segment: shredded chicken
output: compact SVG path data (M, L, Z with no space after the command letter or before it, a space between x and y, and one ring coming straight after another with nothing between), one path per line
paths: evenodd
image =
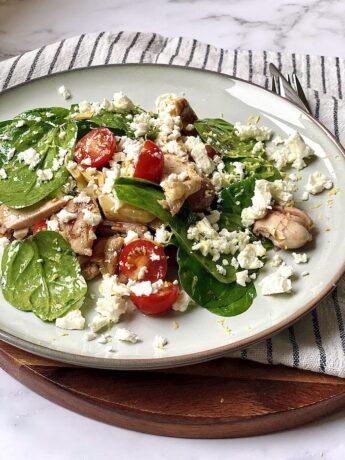
M203 178L196 172L194 164L186 161L170 154L165 154L164 159L164 167L163 180L160 185L162 186L165 194L165 199L161 203L162 205L170 210L172 215L175 215L181 208L187 198L200 190L203 180ZM182 172L186 176L182 179L174 176L179 176Z
M81 255L91 256L93 243L96 238L95 230L97 225L91 225L85 217L84 209L91 212L91 213L100 218L101 216L98 206L95 200L91 199L89 203L76 203L71 199L65 207L65 211L76 214L76 218L66 222L61 221L56 214L51 220L56 220L59 226L58 230L69 244L74 252Z
M175 104L176 109L175 114L180 117L182 125L182 134L187 135L197 135L196 129L188 129L190 125L192 125L198 118L196 114L186 99L181 97L181 98L176 99Z
M271 240L275 246L284 249L298 249L313 239L311 231L313 226L313 222L306 213L297 208L276 206L272 210L268 212L264 218L255 221L253 231L257 235L261 235Z

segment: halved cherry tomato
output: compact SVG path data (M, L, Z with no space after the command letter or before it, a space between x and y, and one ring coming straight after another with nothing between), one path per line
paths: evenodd
M119 260L119 264L120 274L134 280L138 280L140 268L143 273L140 277L140 281L149 281L153 282L165 277L167 270L167 259L162 247L148 240L138 239L125 246L121 252Z
M164 156L162 152L158 146L148 139L144 144L139 156L138 162L135 169L134 177L148 180L156 183L160 183L162 179L164 164Z
M98 168L106 166L112 158L116 150L116 139L112 132L107 128L97 128L93 129L79 140L76 146L74 156L75 161L85 167L91 167Z
M147 296L137 296L131 292L130 298L136 307L144 313L148 315L161 314L166 312L171 309L172 306L175 302L179 294L179 286L170 282L164 282L163 286L160 289L157 293L151 294Z
M34 235L40 231L45 230L47 230L47 224L46 220L41 220L41 221L36 223L31 227L33 235Z

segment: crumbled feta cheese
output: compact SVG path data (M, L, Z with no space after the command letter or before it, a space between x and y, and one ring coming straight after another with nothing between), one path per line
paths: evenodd
M118 296L114 295L108 295L105 297L101 297L97 299L97 303L96 310L101 315L114 323L118 322L121 315L122 315L127 311L128 305L127 300L123 297Z
M75 212L71 212L67 211L64 209L62 209L62 210L58 212L56 216L57 216L59 222L62 223L66 223L72 220L76 219L78 214Z
M271 264L272 267L276 267L280 266L283 262L283 259L277 254L275 254L272 259Z
M263 295L270 295L283 293L287 293L291 292L292 288L292 284L290 278L293 274L292 267L282 264L275 272L263 278L259 285L261 289Z
M89 225L93 226L97 226L100 222L102 219L102 217L100 213L96 213L92 212L88 209L84 209L82 210L83 216L83 220Z
M14 148L9 148L6 153L7 160L10 161L13 157L15 153L16 149Z
M66 85L63 85L58 88L58 93L66 100L70 99L72 96L71 91L64 86Z
M173 154L184 159L187 155L185 144L179 141L175 140L171 140L161 146L161 150L165 153L168 153Z
M84 327L85 323L85 319L81 314L80 310L72 310L64 316L59 318L57 318L55 323L57 327L64 329L73 330L82 330Z
M239 162L233 162L232 164L234 168L234 171L237 176L239 176L240 181L241 180L244 178L245 174L245 167L243 163Z
M256 181L254 195L252 198L252 206L243 209L241 214L242 224L245 226L249 226L253 224L255 220L264 217L268 209L271 209L271 204L272 200L284 205L292 202L293 195L289 189L289 185L286 181L278 180L271 182L262 179Z
M307 201L309 198L309 192L305 192L307 191L303 192L302 197L301 195L301 200L303 201Z
M106 327L110 325L111 321L107 318L99 314L96 316L95 316L89 325L88 325L92 332L97 332Z
M86 193L83 191L81 191L73 200L74 203L79 204L86 204L90 202L91 201L91 197Z
M238 122L235 125L235 130L236 134L241 140L254 139L257 141L269 141L272 135L272 130L267 127L261 127L256 124L248 124L244 125Z
M239 264L236 258L234 256L231 260L231 265L237 270L239 268Z
M140 339L135 333L124 328L117 328L115 334L116 339L120 340L121 341L130 342L134 344L141 340Z
M91 341L95 340L97 336L94 332L89 331L84 334L84 340L87 341Z
M276 149L266 148L266 154L269 159L274 161L277 168L281 170L286 166L290 164L293 168L299 170L303 169L306 166L305 159L310 157L314 155L314 151L307 145L299 133L295 131L289 138L284 141L284 145L280 149Z
M23 161L29 168L29 170L33 170L40 160L40 154L33 148L29 148L17 154L17 157L19 161Z
M294 261L296 264L307 263L308 261L308 257L306 253L299 254L294 252L292 254Z
M38 180L41 182L45 182L50 181L53 177L53 171L50 169L42 169L44 170L38 169L36 175L37 173Z
M0 168L0 180L3 180L7 178L7 174L4 168Z
M15 126L17 127L15 128L19 128L24 126L25 125L25 121L23 120L18 120Z
M130 124L130 128L133 130L135 137L142 137L146 135L150 130L153 127L155 119L153 119L149 113L143 112L139 114L138 114L133 117L133 121Z
M59 229L59 225L57 221L55 220L48 220L46 221L47 225L47 230L54 231L58 231Z
M111 169L103 168L102 172L105 174L105 181L101 191L104 193L112 193L115 181L119 176L120 172L120 169L118 165L115 165L117 166Z
M225 268L222 266L217 264L216 267L217 272L224 276L226 276L227 272Z
M174 311L185 312L187 309L192 299L190 297L184 290L181 290L175 302L172 307L172 308Z
M129 296L130 291L128 286L120 282L119 281L117 275L109 276L111 275L104 275L103 279L99 287L99 291L101 295L105 297L112 296L118 296L120 297L125 296Z
M157 112L164 112L170 114L171 114L175 113L176 107L176 101L178 98L176 94L172 93L167 93L159 96L157 98L155 102Z
M215 168L215 164L208 155L204 144L199 137L188 136L185 142L185 146L195 162L198 171L207 175L211 174Z
M128 112L134 109L134 105L130 98L129 98L120 91L113 94L113 106L116 111L121 112Z
M255 154L259 152L264 150L265 146L263 142L261 141L257 141L252 150L252 153Z
M164 349L168 343L168 340L162 336L156 335L154 339L154 347L160 349Z
M153 252L150 256L150 260L152 261L156 261L160 260L161 256L160 258L160 255Z
M166 228L163 223L161 226L156 229L156 232L154 237L154 241L160 244L168 244L172 236L172 233L166 229Z
M138 233L132 230L128 230L126 237L125 236L124 241L125 245L126 245L133 241L138 239L139 237Z
M2 236L1 238L0 236L0 247L3 248L8 244L10 243L10 240L6 237Z
M236 283L242 286L246 286L246 282L247 284L250 280L250 279L248 275L248 270L242 270L244 271L236 272Z
M305 187L306 191L314 195L317 194L321 193L323 190L327 189L331 189L333 186L332 180L320 172L316 171L309 176L308 179L307 183Z
M152 284L150 281L143 281L139 282L134 282L133 284L129 283L128 284L129 287L131 292L137 296L148 296L152 294L153 293L153 289Z
M153 240L153 237L150 231L147 231L143 234L143 238L147 240ZM152 260L154 260L153 258Z
M261 242L257 242L260 244L248 244L238 255L237 259L239 264L241 268L246 269L256 269L261 268L264 264L258 257L264 256L266 252L265 248L262 246Z

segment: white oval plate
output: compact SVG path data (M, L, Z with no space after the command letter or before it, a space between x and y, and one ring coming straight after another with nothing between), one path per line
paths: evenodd
M9 343L42 356L79 365L103 368L124 369L156 368L183 365L211 359L252 344L286 327L312 309L332 288L344 271L345 251L345 240L343 236L345 217L342 207L343 191L345 187L345 174L343 150L333 137L314 119L289 102L255 85L219 74L187 68L152 65L117 65L91 68L58 74L15 87L0 95L0 119L7 119L27 109L45 106L68 106L70 102L111 98L113 92L121 90L146 109L154 109L154 99L161 93L172 92L186 95L199 117L218 117L222 115L231 122L239 121L246 122L249 116L260 115L262 124L271 128L284 137L296 129L316 152L317 157L308 168L302 171L303 178L297 196L302 194L302 186L311 172L319 170L331 177L340 192L335 196L329 197L326 192L300 204L315 220L317 231L315 242L306 249L311 259L308 264L295 265L296 278L293 283L294 295L263 297L257 287L258 295L250 309L240 316L222 319L201 308L194 308L184 314L172 313L163 317L147 317L134 312L121 321L121 327L126 327L139 335L143 341L134 345L126 343L112 343L116 353L105 352L105 346L94 341L86 343L83 339L84 331L68 331L68 335L62 335L62 331L51 324L44 323L32 314L18 311L0 297L0 338ZM156 334L166 337L169 343L164 351L154 349L153 341ZM57 94L57 88L63 84L72 91L73 99L66 102ZM93 316L92 305L96 301L88 298L87 321ZM284 254L285 262L293 264L291 255ZM326 201L331 198L335 201L333 206L328 206ZM91 290L97 294L97 283L93 283ZM311 274L301 278L301 273L306 270ZM263 275L270 271L268 267L263 270Z

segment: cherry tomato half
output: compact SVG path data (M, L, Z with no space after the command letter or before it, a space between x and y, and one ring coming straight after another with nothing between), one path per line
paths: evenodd
M131 292L130 298L136 307L144 313L148 315L161 314L166 312L171 309L172 306L175 302L179 294L179 286L170 282L165 282L158 292L147 296L137 296Z
M148 180L156 183L160 183L162 179L164 164L164 156L162 152L158 146L148 139L144 144L139 156L138 162L135 169L134 177Z
M34 235L40 231L45 230L47 230L48 227L47 226L46 220L42 220L36 223L31 227L33 235Z
M93 129L79 140L76 146L74 156L75 161L85 167L89 167L100 168L106 166L112 158L116 150L116 139L112 132L106 128L97 128Z
M153 282L165 277L167 270L167 259L162 247L148 240L138 239L128 244L122 249L119 260L119 264L120 274L134 280L139 280L139 272L141 268L141 272L140 281L149 281ZM143 267L147 267L144 270Z

